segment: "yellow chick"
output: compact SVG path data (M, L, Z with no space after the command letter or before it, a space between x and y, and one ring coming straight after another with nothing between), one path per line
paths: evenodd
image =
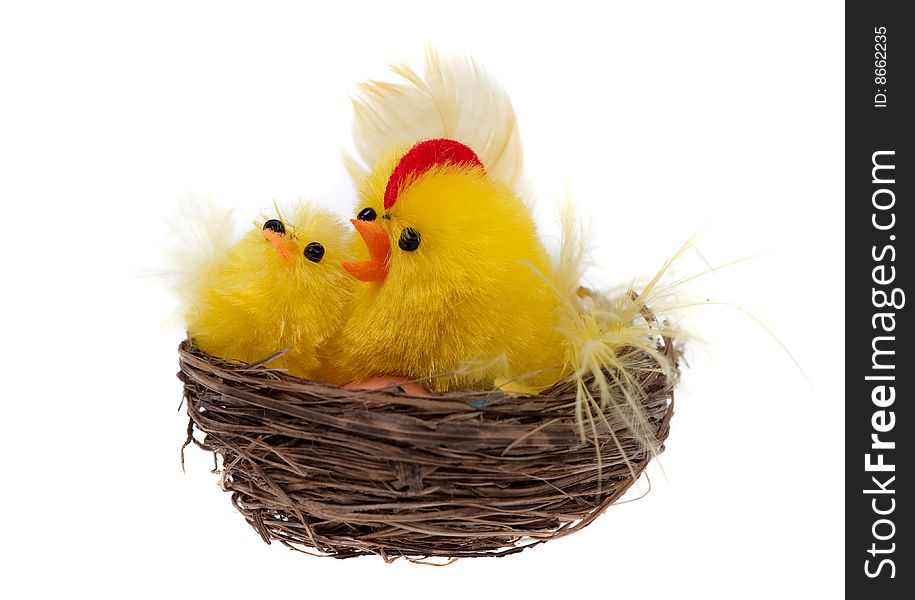
M369 260L343 263L343 267L363 284L356 290L348 319L335 346L335 366L340 382L355 382L374 375L390 375L411 379L437 376L430 386L439 391L472 385L490 386L505 381L536 388L558 380L564 363L563 339L556 329L559 300L550 285L551 266L527 208L507 185L488 176L476 154L467 146L445 138L421 141L407 151L394 151L378 163L361 184L358 217L352 221L368 250Z
M352 241L349 228L335 216L314 206L303 205L296 208L288 220L269 219L249 231L236 243L201 266L185 296L184 316L189 336L202 351L218 357L248 363L259 361L287 348L288 352L270 361L266 366L283 369L299 377L314 378L322 365L325 346L341 327L345 308L352 295L354 282L339 265Z

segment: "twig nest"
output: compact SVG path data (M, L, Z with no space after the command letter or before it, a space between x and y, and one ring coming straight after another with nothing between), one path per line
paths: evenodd
M595 424L593 439L581 440L575 416L576 387L569 379L536 396L509 396L497 391L471 391L422 396L409 395L396 389L376 390L349 389L307 381L264 367L233 364L211 357L185 342L179 347L181 377L189 416L188 441L221 457L222 487L232 494L232 502L267 544L274 540L298 550L341 558L375 553L386 560L504 556L584 528L628 490L652 456L626 426L626 416L608 409L605 421ZM667 438L673 409L673 383L659 372L640 372L641 406L659 445ZM676 353L670 341L664 338L661 350L673 361Z

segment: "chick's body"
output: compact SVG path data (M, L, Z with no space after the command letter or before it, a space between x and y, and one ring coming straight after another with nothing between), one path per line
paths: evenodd
M444 160L403 172L418 144L407 153L395 151L380 162L362 183L356 225L371 253L369 262L346 265L356 277L368 281L359 285L339 340L337 366L342 381L357 381L377 373L418 378L449 374L432 382L435 389L444 390L471 385L491 386L498 381L519 379L522 384L535 387L555 381L563 360L562 342L555 328L558 300L547 282L552 269L527 208L506 185L488 177L480 165ZM396 201L385 209L386 202L396 193ZM449 140L432 140L436 143L458 144ZM382 231L386 240L372 241ZM403 181L391 183L399 171ZM386 258L382 247L386 242L390 248ZM382 277L371 268L383 270Z
M323 365L322 354L326 345L341 328L345 308L353 292L353 280L340 268L340 262L351 243L348 228L330 213L312 206L301 206L285 221L273 219L247 233L218 260L214 260L198 275L196 287L185 309L187 332L200 349L214 356L248 363L258 361L287 348L289 352L267 363L272 368L282 368L297 376L313 378Z

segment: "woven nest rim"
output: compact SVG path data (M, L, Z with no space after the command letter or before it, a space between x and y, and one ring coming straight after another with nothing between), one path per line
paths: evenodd
M179 347L180 372L189 419L186 445L193 444L221 458L220 485L232 495L233 504L268 545L273 540L301 552L341 558L375 554L389 561L402 557L412 561L510 555L584 528L621 497L638 478L656 451L660 452L669 433L677 371L677 350L670 338L659 337L659 349L675 368L670 378L660 370L637 373L643 395L639 401L657 445L652 452L633 432L624 410L608 411L590 440L582 441L575 419L575 382L567 378L539 395L521 396L478 390L411 396L396 389L358 390L304 380L264 366L235 364L204 354L186 339Z

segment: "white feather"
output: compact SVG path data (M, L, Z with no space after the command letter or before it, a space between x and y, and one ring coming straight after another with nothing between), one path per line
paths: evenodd
M422 77L406 64L392 65L391 70L403 79L402 83L371 81L360 84L354 99L353 139L359 156L370 169L392 146L407 146L424 139L447 137L466 144L477 154L490 175L510 186L523 198L527 193L522 180L523 162L520 135L514 110L507 94L487 72L471 59L450 55L439 55L434 49L427 49ZM347 157L344 161L347 169L357 182L364 174L357 162Z
M241 224L237 223L231 209L216 206L211 202L195 196L189 196L182 202L180 213L168 222L171 236L167 248L167 267L161 271L178 302L177 313L182 321L199 300L200 286L206 272L221 262L241 235Z
M581 296L580 291L586 271L592 265L592 233L589 225L590 219L583 218L571 194L567 191L565 200L559 205L560 241L560 247L553 263L553 271L554 284L558 292L571 300L576 301Z

